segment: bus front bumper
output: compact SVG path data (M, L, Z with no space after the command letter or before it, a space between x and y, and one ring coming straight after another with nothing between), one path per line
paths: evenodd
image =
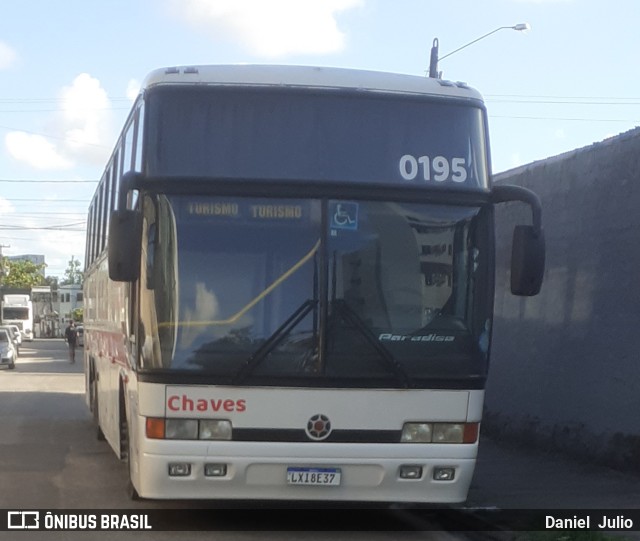
M141 497L156 499L283 500L377 502L455 503L465 502L474 471L477 444L456 445L390 444L371 445L335 444L230 443L212 444L204 455L184 453L159 454L147 452L143 454L134 483Z

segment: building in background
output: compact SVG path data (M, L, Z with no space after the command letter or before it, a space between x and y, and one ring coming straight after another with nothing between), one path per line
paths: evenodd
M57 280L48 285L40 285L29 288L0 287L0 295L11 294L18 294L29 295L33 306L33 332L35 338L61 337L69 320L74 318L74 311L83 308L83 297L82 284L72 284L58 285ZM44 255L32 254L24 254L5 257L13 262L28 261L40 267L39 273L45 278L46 261Z
M59 285L58 292L59 308L58 313L59 329L64 330L68 321L73 318L73 313L75 309L83 308L83 286L80 284L70 284L66 285Z
M51 286L34 286L31 291L31 296L33 304L34 325L35 338L54 337L60 335L58 294L56 290L52 290Z

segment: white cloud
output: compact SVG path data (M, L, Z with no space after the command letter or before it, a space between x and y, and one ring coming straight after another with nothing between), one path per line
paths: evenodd
M44 170L67 169L72 167L73 163L60 154L53 143L41 135L25 133L21 131L9 132L5 137L6 146L10 154L17 160L25 163L34 168Z
M9 46L5 43L0 41L0 69L5 69L11 67L17 58L16 52Z
M111 142L111 105L106 92L101 86L99 80L85 73L77 76L71 85L62 89L61 94L63 110L59 117L61 129L65 142L65 150L72 158L97 165L103 165L108 156Z
M215 38L221 36L228 40L238 42L252 53L260 56L272 58L295 54L322 54L338 52L345 47L345 35L337 26L336 15L340 12L363 5L364 0L202 0L173 0L174 9L189 23L204 29Z
M10 132L5 138L6 147L13 158L38 169L68 169L74 167L78 162L93 165L103 165L108 157L113 143L112 118L111 105L106 92L101 86L99 80L84 73L77 76L70 86L63 87L60 92L61 110L50 117L46 123L49 127L47 131L49 138L41 134L32 134L21 131Z
M141 87L141 83L136 79L131 79L127 85L126 94L127 98L133 101L137 98L139 92Z

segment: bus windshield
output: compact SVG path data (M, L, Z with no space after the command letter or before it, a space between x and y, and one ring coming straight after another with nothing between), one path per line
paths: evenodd
M29 319L29 308L25 307L3 307L3 319L10 320L25 320Z
M144 221L143 256L140 289L141 368L185 371L256 383L278 380L279 384L348 381L363 385L384 382L391 386L409 382L481 377L485 374L490 301L476 284L486 284L488 260L487 211L476 207L372 201L317 199L274 199L172 195L146 195L142 203Z
M480 191L488 189L485 137L483 111L479 104L406 95L400 99L394 94L308 90L213 88L160 87L151 90L147 99L148 114L147 149L145 160L146 174L151 177L213 177L242 180L313 182L343 181L347 183L430 187Z

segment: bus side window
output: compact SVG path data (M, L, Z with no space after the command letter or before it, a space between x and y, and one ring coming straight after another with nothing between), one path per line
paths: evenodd
M157 241L157 227L155 221L149 225L148 230L147 258L146 256L146 285L147 289L153 290L155 286L154 281L154 270L155 256Z

